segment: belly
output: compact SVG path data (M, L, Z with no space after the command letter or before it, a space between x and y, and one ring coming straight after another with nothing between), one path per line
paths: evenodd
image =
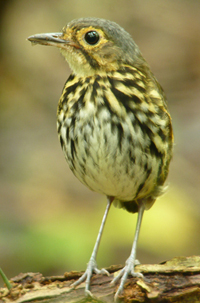
M149 195L155 186L160 162L157 157L151 155L149 147L151 141L147 136L143 136L141 131L134 129L129 120L117 122L106 118L105 113L103 119L93 117L83 123L77 121L73 125L71 119L65 120L60 129L60 137L62 142L62 146L65 156L70 168L78 179L89 188L94 191L110 196L114 196L117 199L123 201L131 201L137 198L142 198Z

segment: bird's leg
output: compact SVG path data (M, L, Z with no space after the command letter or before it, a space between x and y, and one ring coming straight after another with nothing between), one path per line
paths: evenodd
M90 258L89 262L88 262L86 270L82 276L75 282L70 286L75 287L80 284L84 281L86 281L85 284L85 294L88 295L92 296L92 294L89 289L90 287L90 282L92 275L93 271L94 272L97 274L105 274L109 275L109 273L107 270L103 269L99 270L97 267L96 258L98 250L102 235L106 220L111 204L113 200L113 197L108 197L108 201L107 205L101 224L96 241Z
M113 284L121 278L120 284L118 289L115 295L115 300L117 299L119 294L123 291L124 285L129 274L135 277L139 277L143 278L143 275L134 271L134 266L139 263L138 262L136 259L136 250L139 234L140 229L143 215L145 208L146 207L142 204L141 204L138 211L138 215L136 227L135 235L132 248L131 253L128 259L127 259L124 267L119 273L112 281L111 283Z

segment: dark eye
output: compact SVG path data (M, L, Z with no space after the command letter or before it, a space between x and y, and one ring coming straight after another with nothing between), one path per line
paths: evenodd
M85 34L85 39L87 43L91 45L95 45L99 40L100 38L98 32L94 31L90 31Z

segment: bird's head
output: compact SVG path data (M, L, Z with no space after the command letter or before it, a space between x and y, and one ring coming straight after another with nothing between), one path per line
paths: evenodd
M35 44L40 44L44 45L55 46L59 48L62 54L68 62L73 72L80 76L89 76L123 68L123 66L129 65L134 66L139 66L144 64L144 60L137 46L131 37L124 29L114 22L103 19L93 18L83 18L79 19L76 19L72 21L62 29L62 32L58 33L37 34L29 37L28 40Z

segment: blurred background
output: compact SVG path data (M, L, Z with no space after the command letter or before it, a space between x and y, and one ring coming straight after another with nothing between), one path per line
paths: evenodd
M56 108L64 84L70 73L68 65L55 47L33 46L25 39L32 34L47 32L59 32L66 23L75 18L91 16L109 19L118 23L132 35L165 91L168 99L169 109L172 116L175 136L174 156L168 180L169 188L166 194L157 201L151 210L145 213L140 236L137 255L141 263L156 263L178 256L187 256L200 254L199 236L200 232L200 20L200 0L195 0L142 0L98 0L94 1L84 0L6 0L0 2L0 70L1 76L0 89L0 266L10 278L22 272L40 272L44 275L60 274L72 270L84 270L89 259L106 205L106 198L87 189L73 176L66 163L57 137L56 124ZM110 212L102 240L97 260L100 268L115 264L123 264L129 255L135 230L136 216L113 207Z

